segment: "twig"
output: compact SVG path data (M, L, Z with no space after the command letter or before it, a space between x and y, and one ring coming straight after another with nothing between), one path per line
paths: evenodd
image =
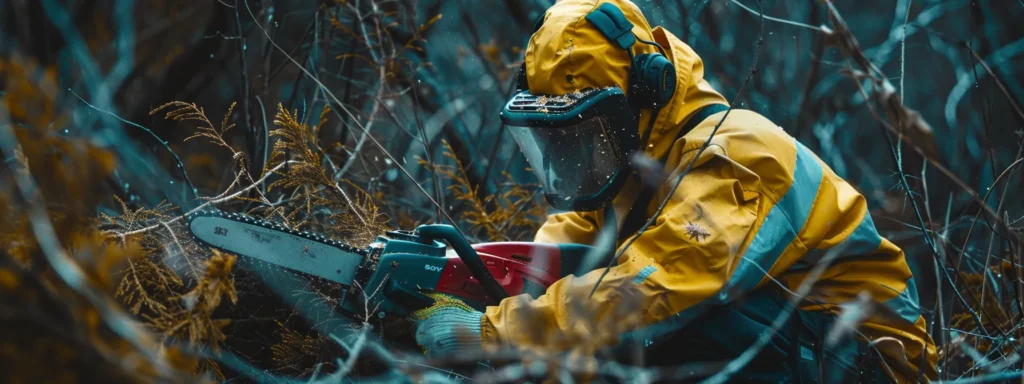
M310 381L310 383L334 383L339 381L350 373L365 346L367 335L371 328L369 324L364 322L360 328L358 336L356 341L351 348L346 348L349 357L345 360L338 359L339 369L335 372L321 380L315 381ZM344 346L345 344L335 336L331 334L331 338L340 345Z
M944 381L936 381L935 384L976 384L997 383L1001 383L1013 381L1019 381L1024 379L1024 371L1018 370L1013 371L997 373L979 376L963 379Z
M262 122L263 134L263 142L261 164L260 169L262 169L266 166L268 159L268 154L270 146L269 143L269 127L267 123L266 116L266 112L264 104L259 96L254 96L260 108L260 114ZM261 190L265 188L265 182L260 186Z
M171 237L176 246L178 247L182 254L182 258L185 260L192 272L194 277L199 278L201 275L196 267L192 261L188 256L185 249L178 239L173 230L168 223L163 222L159 224L164 227L167 231ZM123 245L125 241L125 237L121 237L122 243ZM137 284L139 280L136 278ZM139 284L141 288L141 283L139 283Z
M490 154L488 155L487 164L483 175L481 179L483 183L488 183L493 168L498 150L501 145L503 137L507 127L503 122L501 122L495 137L494 143L491 148ZM518 75L514 76L511 76L511 80L506 92L506 98L511 98L512 94L515 90L518 79Z
M210 206L228 201L238 197L250 190L256 187L275 172L285 166L285 164L293 163L296 161L287 161L277 165L272 169L268 171L265 175L248 186L230 195L224 196L220 198L210 200L204 203L180 216L177 216L169 220L140 229L121 233L115 231L107 232L113 234L123 239L126 237L141 234L153 230L162 226L174 223L191 214L202 210Z
M809 29L820 32L825 31L820 27L814 26L785 19L777 18L769 16L763 14L763 12L756 11L746 6L737 0L729 0L733 3L737 5L746 11L758 16L766 20L772 21L795 26L803 28ZM759 7L761 6L759 1Z
M414 81L412 84L412 92L414 105L413 112L414 118L421 137L427 161L429 165L428 170L431 174L433 187L435 194L435 199L440 203L436 208L436 218L440 218L442 206L444 202L441 192L440 180L437 175L437 171L435 166L431 149L431 143L426 135L426 131L420 117L419 112L420 108L418 90Z
M181 159L171 148L167 142L163 140L151 130L141 125L127 120L112 112L98 108L87 101L71 89L69 87L68 91L88 107L99 112L113 117L124 123L142 130L158 141L174 158L178 168L181 173L183 178L194 198L198 198L198 191L188 176L187 172Z
M815 126L813 122L817 117L816 112L821 110L821 108L812 108L812 100L818 101L818 98L812 98L811 93L815 87L820 81L818 78L821 67L825 44L825 39L823 35L820 39L814 39L814 46L811 58L811 66L807 76L807 81L800 95L800 100L796 124L793 134L794 137L799 137L807 125ZM818 23L819 13L815 8L811 12L811 23ZM823 148L825 145L825 140L821 140ZM815 0L809 0L813 4ZM832 135L828 135L830 141Z
M992 248L995 242L995 238L998 233L993 230L990 234L988 249L986 253L986 258L985 265L983 270L986 275L991 276L990 266L990 262L992 258ZM993 182L986 196L994 190L997 183L1007 171L1021 161L1024 153L1024 142L1018 146L1018 150L1016 155L1017 161L1006 168ZM996 208L996 212L1002 211L1009 188L1012 176L1006 180L1007 187L1003 189ZM1024 305L1021 304L1021 298L1018 291L1018 297L1014 302L1018 304L1019 314L1024 315ZM980 301L980 306L984 308L984 300L986 291L983 286L982 291L982 297ZM993 277L993 289L999 289ZM980 210L972 223L972 229L977 220ZM1003 311L1003 315L1008 319L1013 318ZM1018 284L1014 284L1014 289L1018 288ZM1003 250L1001 244L999 250ZM1017 271L1015 266L1012 270ZM992 162L994 167L994 160Z
M904 95L904 82L906 73L905 69L906 51L907 25L909 21L910 5L911 7L912 0L907 0L907 4L903 26L903 33L901 41L900 82L900 92L899 94L901 102L905 100Z
M242 91L243 101L243 120L245 124L245 128L252 140L259 140L255 136L255 132L251 117L250 100L250 89L246 57L247 51L246 47L247 43L245 39L246 34L240 20L238 5L239 0L235 0L234 15L239 41L237 46L238 50L240 70L243 92ZM248 147L253 157L257 156L256 152L257 145L254 143ZM256 167L249 167L250 174Z
M341 169L336 177L342 177L354 163L357 156L362 153L362 149L368 137L372 138L369 133L381 104L380 102L374 104L368 116L365 128L351 153L348 160L343 164ZM369 35L366 30L365 23L360 22L359 24L369 51L379 72L377 91L375 98L379 100L383 93L386 74L384 65L380 64L381 59L378 58L370 43ZM356 15L355 19L359 20L363 18L358 10L350 2L349 6ZM330 96L340 105L340 102L331 94ZM349 111L342 105L345 111ZM321 91L327 93L325 89Z
M972 76L968 74L961 74L946 99L944 110L945 118L949 127L954 127L957 125L956 118L956 107L959 103L960 99L969 91L972 83ZM989 55L988 60L994 64L999 64L1023 52L1024 52L1024 37L1001 47L993 53ZM996 81L1000 85L1000 89L1006 92L1000 80L991 70L988 63L977 56L977 53L968 47L968 49L972 55L972 60L977 60L976 64L972 66L972 70L976 70L978 66L984 68ZM1008 100L1014 108L1018 115L1024 117L1021 113L1020 109L1012 98L1009 93L1005 93ZM962 46L967 44L961 41L956 43ZM942 38L947 41L950 39Z
M967 47L972 56L977 60L977 64L983 67L987 73L991 76L1005 96L1007 100L1021 119L1024 119L1024 113L1013 97L1006 88L1004 84L984 60L972 49L965 43L961 43Z
M959 270L960 264L962 260L974 228L983 210L980 206L973 219L973 221L964 239L964 244L958 257L957 269ZM1024 158L1018 158L1017 160L1010 164L1007 168L1003 170L993 182L987 193L983 196L983 201L987 201L989 196L995 188L996 184L1014 167L1023 162L1024 162Z

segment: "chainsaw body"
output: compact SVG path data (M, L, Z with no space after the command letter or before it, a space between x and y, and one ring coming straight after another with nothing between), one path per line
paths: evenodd
M357 295L356 300L346 300L348 310L355 313L363 312L368 308L375 311L379 317L392 316L404 316L415 310L428 307L434 303L426 292L445 293L459 298L478 310L483 310L486 306L499 304L500 300L492 297L467 263L465 256L458 254L456 245L450 251L444 243L418 231L389 231L370 245L366 261L357 273L356 280L362 288L354 286L348 295ZM548 244L528 242L492 242L475 244L471 247L488 273L509 297L526 293L536 298L564 274L563 258L577 259L582 256L585 246Z

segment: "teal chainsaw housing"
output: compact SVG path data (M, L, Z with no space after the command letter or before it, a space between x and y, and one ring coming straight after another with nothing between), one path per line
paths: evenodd
M364 287L352 286L347 294L357 295L358 300L346 300L345 310L355 313L364 312L368 309L374 310L379 318L389 315L402 316L410 312L410 308L422 308L432 304L432 299L422 293L437 286L448 261L445 256L447 246L442 242L421 237L406 231L389 231L386 235L380 236L370 245L367 259L357 272L356 281L367 279ZM364 304L365 308L352 308Z

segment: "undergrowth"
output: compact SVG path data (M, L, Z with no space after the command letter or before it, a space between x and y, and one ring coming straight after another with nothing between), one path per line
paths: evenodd
M256 301L274 294L258 286L266 276L257 271L236 272L236 257L198 244L184 227L183 210L165 203L152 207L131 208L114 195L123 212L118 216L102 216L107 242L141 244L144 252L121 267L116 273L120 282L115 294L141 322L163 336L165 345L183 341L191 348L207 348L215 357L222 345L238 351L247 349L230 340L247 338L257 331L260 338L269 340L266 357L250 356L250 362L267 369L297 376L308 375L315 369L327 370L339 368L329 363L330 339L302 320L309 309L276 308L269 318L260 319L239 304L239 295ZM203 198L203 210L236 211L294 229L312 231L362 248L389 229L413 229L396 227L378 205L385 204L353 183L335 176L337 169L316 134L329 122L329 106L322 109L318 125L312 126L298 120L295 113L279 106L274 121L272 152L258 179L251 179L242 152L225 141L234 104L228 110L219 126L215 126L202 108L192 103L172 102L153 109L150 114L163 113L168 120L199 123L185 140L204 138L221 148L234 165L234 181L217 195ZM512 182L510 175L498 196L481 196L467 182L462 165L445 142L445 155L451 164L433 164L423 161L423 165L443 175L455 202L463 206L459 218L466 231L484 240L524 240L534 231L544 212L533 187ZM308 305L339 311L338 292L345 289L338 284L307 285ZM225 377L216 357L202 359L195 369L196 374L207 373L220 380ZM241 273L248 289L240 292L234 280ZM230 327L232 316L248 322L246 326ZM267 186L238 194L247 187L263 183Z
M36 39L21 47L0 38L0 323L0 370L7 382L208 382L257 378L327 382L382 373L380 359L394 362L391 370L416 379L461 377L459 368L479 368L476 355L453 361L427 360L412 341L407 321L373 322L372 307L348 320L338 315L343 296L376 294L283 271L199 244L187 227L187 214L215 210L242 214L366 247L384 232L429 223L454 223L472 242L529 241L547 212L539 186L516 178L526 175L503 127L484 136L484 128L498 126L490 96L502 98L522 62L521 38L534 27L528 2L497 2L441 16L442 2L325 0L308 9L286 9L277 1L149 2L136 13L159 12L160 22L139 21L138 41L122 42L124 18L137 15L118 0L115 14L102 6L70 12L48 1L0 4L5 33ZM987 2L900 1L880 45L864 51L830 1L808 4L808 24L782 21L786 33L751 35L747 27L769 19L738 1L688 2L679 7L682 36L715 64L714 87L727 90L745 75L755 83L745 101L775 120L789 119L794 136L816 148L838 173L858 175L858 187L876 201L879 228L899 241L921 277L949 270L952 282L921 282L921 295L935 296L923 310L937 344L944 379L995 374L1019 367L1024 314L1019 243L1019 208L1011 193L1022 158L1015 83L1006 47L975 45L975 41L1000 37ZM526 376L591 379L598 369L624 380L647 377L601 359L594 346L628 326L640 309L620 304L611 324L585 324L558 341L571 351L568 358L500 350L472 381L518 381ZM915 53L890 54L905 46L933 49L960 71L953 76L933 76L905 70L903 61ZM444 37L433 30L453 18L467 40L451 51L456 71L430 61ZM855 130L838 127L879 127L899 145L878 149L875 131L866 135L872 151L890 151L896 167L861 153ZM904 99L904 77L926 94L952 80L951 107L936 113L933 100ZM761 72L735 73L746 41L773 45ZM962 11L963 38L932 27ZM439 86L470 66L485 76L457 86ZM1007 162L999 153L998 142L1014 143L1017 155ZM163 34L184 33L186 44L162 46ZM22 11L50 20L50 24L24 26ZM507 17L484 35L485 13ZM809 69L803 94L785 91ZM684 235L699 241L708 231L689 224ZM779 35L805 49L796 61ZM900 57L900 72L883 73L890 58ZM80 38L62 27L86 21ZM576 312L599 310L589 302L580 302ZM901 179L892 191L880 175ZM308 15L310 23L293 32L295 21ZM57 54L42 53L52 44L68 48ZM906 45L907 33L928 38ZM209 23L204 31L177 23ZM174 78L163 73L203 68ZM628 290L613 296L630 303ZM798 40L792 29L813 35ZM150 90L152 83L174 91Z

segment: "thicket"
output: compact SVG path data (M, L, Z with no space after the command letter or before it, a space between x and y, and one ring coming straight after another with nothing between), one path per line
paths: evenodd
M376 325L337 318L340 287L268 269L199 245L184 226L184 214L209 209L243 213L364 246L387 229L410 229L427 222L455 223L474 241L528 240L547 212L538 190L497 114L512 85L532 23L549 4L545 0L427 1L404 0L216 1L40 0L0 2L0 325L0 371L9 382L100 381L288 380L320 383L371 375L513 381L528 375L586 378L595 373L617 379L653 378L670 373L609 364L585 364L568 357L502 356L494 366L473 366L463 361L427 361L410 342L407 323ZM1024 14L1024 1L906 0L871 2L716 0L637 1L653 25L664 25L703 56L708 80L735 105L763 113L807 145L866 196L881 232L905 249L918 281L924 315L939 349L942 378L1006 379L1020 376L1024 298L1021 294L1021 178L1024 83L1019 81L1024 32L1016 23ZM344 332L329 334L327 324L343 324Z

